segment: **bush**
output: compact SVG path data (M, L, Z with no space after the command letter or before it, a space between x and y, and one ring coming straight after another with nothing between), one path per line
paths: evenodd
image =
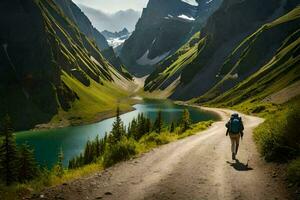
M298 184L300 184L300 158L297 159L291 162L288 166L287 172L288 180L293 183Z
M165 137L163 137L159 134L154 132L152 133L151 133L147 135L144 136L140 141L140 142L145 144L154 143L156 145L160 145L167 144L168 142L167 138Z
M284 162L294 158L298 156L300 152L300 139L299 128L298 124L300 120L300 105L295 106L295 105L283 111L278 113L267 120L257 128L255 129L254 134L254 138L258 145L261 153L267 161L277 161Z
M107 148L104 154L103 161L103 163L104 167L108 167L111 166L116 163L122 161L127 160L136 154L136 150L135 141L131 139L128 139L124 137L122 140L114 144L110 144Z

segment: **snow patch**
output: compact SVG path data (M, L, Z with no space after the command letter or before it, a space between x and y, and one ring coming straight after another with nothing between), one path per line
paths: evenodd
M172 15L168 14L169 15L163 18L165 19L170 19L174 18Z
M210 0L206 1L206 4L208 4L212 2L214 0Z
M183 15L179 15L178 18L184 19L189 21L193 21L196 19L192 17L188 17L187 15L181 14Z
M150 59L148 58L149 52L149 50L147 50L144 54L144 55L139 58L136 62L138 63L136 64L143 65L154 65L158 63L165 58L170 54L170 51L163 54L152 59Z
M198 4L196 0L181 0L181 1L189 4L193 6L198 6Z
M118 37L120 38L111 38L107 39L108 44L114 48L119 46L123 44L124 43L126 39L122 38Z

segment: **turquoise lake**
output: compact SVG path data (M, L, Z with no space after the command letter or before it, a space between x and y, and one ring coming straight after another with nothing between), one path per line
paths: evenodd
M88 140L93 139L98 135L103 138L106 132L110 132L114 118L110 118L93 124L80 126L38 131L30 131L20 132L16 134L16 140L18 145L26 142L35 149L35 152L37 160L41 165L49 167L53 166L57 161L57 155L61 148L62 148L64 155L64 166L68 166L68 161L75 156L80 154L84 149L85 144ZM154 121L160 109L165 123L177 122L181 117L183 111L186 107L189 111L193 122L197 122L211 120L217 120L220 118L215 113L204 111L200 109L176 104L168 100L143 100L142 103L134 105L135 110L121 115L121 118L126 126L130 123L132 119L136 117L139 113L143 113L153 121Z

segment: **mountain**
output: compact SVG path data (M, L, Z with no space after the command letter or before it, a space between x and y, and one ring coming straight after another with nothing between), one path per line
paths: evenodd
M280 93L281 99L289 98L300 94L300 89L291 90L297 88L300 83L300 29L299 25L300 21L300 7L297 7L285 15L271 22L264 25L254 33L245 39L241 44L228 59L221 69L220 74L224 74L222 80L203 96L195 100L200 103L209 99L211 104L218 104L221 106L229 106L247 102L258 105L250 112L255 112L259 109L265 109L259 103L271 101L273 97ZM255 72L246 78L236 81L228 77L237 74L243 77L249 71L248 67L253 65ZM266 52L270 50L270 55L266 55L258 52ZM240 82L232 88L232 82ZM244 52L243 56L238 55L242 52ZM231 64L235 67L228 68ZM281 91L285 91L283 96ZM219 91L227 91L222 93ZM235 59L239 56L241 58ZM255 70L258 66L258 70Z
M99 49L103 50L104 49L108 48L109 46L106 40L102 34L95 28L94 28L92 24L88 18L80 9L76 4L71 1L73 0L55 0L55 1L59 7L63 10L64 14L76 24L79 28L79 30L91 39L95 41Z
M0 30L0 118L7 114L11 116L15 130L22 130L32 128L38 124L51 122L55 124L64 125L76 123L81 120L90 121L95 120L98 114L115 108L119 98L127 97L127 93L125 86L131 83L121 75L105 60L92 40L80 31L76 25L56 4L53 0L44 1L40 0L11 0L0 2L0 25L6 28ZM129 109L127 105L121 104L120 106Z
M115 49L114 51L113 47L110 47L106 49L101 51L101 54L113 65L115 69L117 69L119 73L129 80L132 80L133 78L133 76L127 71L127 67L123 64L122 60L115 54Z
M208 3L201 4L200 2L198 6L191 5L180 0L150 0L147 6L143 11L142 15L136 26L136 28L128 40L126 40L122 49L120 56L125 64L128 66L129 71L139 76L145 75L153 71L153 66L160 62L173 53L185 42L186 42L194 30L194 26L200 26L204 24L207 18L219 5L221 1L219 0L215 0Z
M109 45L115 48L121 45L125 42L125 40L129 38L130 34L130 32L125 28L120 31L112 32L105 30L100 33L105 37L108 42Z
M270 0L266 1L252 0L246 0L242 1L234 0L224 0L221 6L208 20L206 26L198 30L199 32L194 35L189 42L184 45L175 53L159 64L155 71L146 79L145 89L150 91L159 90L168 90L171 99L175 99L186 100L200 96L197 102L204 102L214 98L229 90L261 69L275 58L288 38L298 39L296 35L292 36L299 28L298 10L294 10L295 17L278 24L274 22L298 5L297 1L284 1ZM277 24L272 27L272 23ZM256 12L259 8L260 12Z
M135 25L139 18L140 18L141 14L140 12L132 9L118 11L118 12L111 14L106 13L96 9L92 8L80 4L78 5L81 9L89 18L97 29L101 31L108 30L114 32L114 31L118 31L125 27L131 32L135 29Z
M100 33L104 35L103 36L107 39L112 38L118 38L126 36L128 36L130 33L127 28L123 28L121 31L117 31L113 32L106 30L105 30Z

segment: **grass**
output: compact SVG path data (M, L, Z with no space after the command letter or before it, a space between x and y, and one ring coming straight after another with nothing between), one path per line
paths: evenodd
M294 102L287 105L283 106L282 110L277 111L273 114L269 114L265 122L255 129L254 134L254 139L258 145L260 152L264 156L266 160L270 161L285 162L294 158L298 155L300 155L300 137L298 133L298 123L300 119L300 105L298 102Z
M56 176L54 172L53 171L49 171L41 172L41 175L37 178L29 182L21 184L21 183L10 186L8 186L0 185L0 197L1 199L10 200L22 199L24 197L28 197L41 191L46 187L50 187L62 184L69 181L86 176L90 175L103 169L102 165L98 164L99 163L95 163L93 164L87 165L79 169L71 170L66 170L64 171L64 175L61 177Z
M159 146L165 144L196 134L206 129L212 125L213 121L206 121L192 124L190 129L182 133L178 127L172 134L166 129L160 134L152 132L144 136L138 141L131 139L125 138L117 144L113 145L109 151L107 151L103 157L98 159L97 163L90 164L80 168L72 170L65 170L63 176L61 177L56 176L54 171L47 172L49 171L42 172L40 176L36 179L32 181L28 182L24 184L18 184L7 187L0 184L0 198L7 200L13 200L32 195L33 194L38 193L44 189L44 188L59 185L63 183L87 176L100 171L107 167L111 166L116 163L126 160L139 155Z
M164 83L169 82L168 84L171 84L174 79L179 76L180 72L193 61L194 61L198 54L199 50L200 47L205 43L205 39L200 40L200 32L199 32L195 34L194 34L188 42L179 49L171 56L166 59L163 63L160 63L160 67L147 78L145 85L145 89L150 91L152 92L159 89Z
M134 102L129 98L128 98L130 94L124 89L122 89L115 84L109 81L104 81L102 85L93 80L90 80L90 85L86 86L76 79L67 74L68 73L63 72L62 79L66 86L76 93L79 98L74 101L71 105L71 107L67 112L60 107L58 114L54 116L47 126L54 127L58 127L72 125L78 125L84 123L89 123L97 121L113 116L116 109L119 106L122 112L133 110L131 106Z
M296 23L300 21L300 7L297 7L289 13L278 19L270 23L264 25L250 36L244 39L226 60L220 70L220 74L222 78L218 83L205 94L198 98L196 102L204 102L213 99L212 102L226 106L234 105L238 104L248 98L255 97L261 99L292 84L294 80L299 80L299 67L297 67L300 58L298 53L300 40L299 35L300 31ZM233 74L238 74L238 77L232 78Z
M290 182L294 184L298 184L299 187L300 185L300 157L298 157L298 158L289 163L289 165L287 171L287 176Z

